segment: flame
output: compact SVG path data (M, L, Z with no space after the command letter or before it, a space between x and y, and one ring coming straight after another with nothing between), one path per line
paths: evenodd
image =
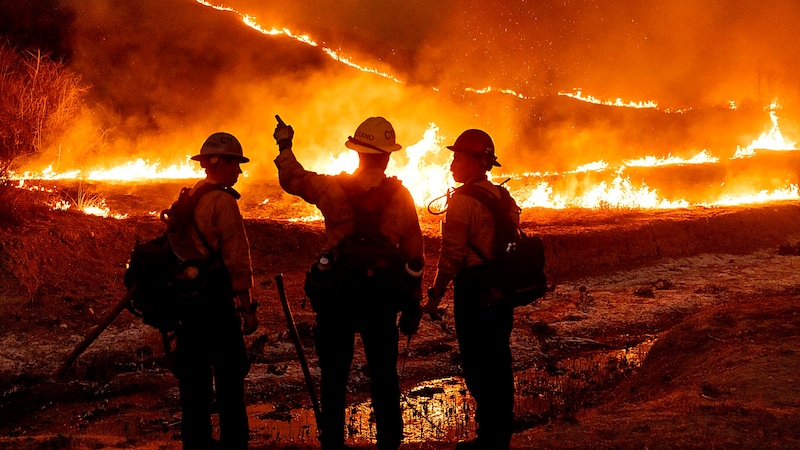
M788 141L783 137L778 125L778 117L776 112L777 106L774 102L770 107L770 117L772 125L770 129L762 134L745 148L738 147L732 159L747 158L755 155L757 149L780 151L786 151L797 150L794 142Z
M511 95L518 98L523 99L530 99L531 97L526 96L513 90L509 89L495 89L490 86L486 86L488 87L480 89L470 88L465 88L465 91L472 92L480 94L484 94L495 91L495 90L501 93Z
M117 219L122 219L127 218L127 215L111 213L110 209L106 206L104 198L99 203L90 205L76 206L77 209L85 214L108 218L109 217ZM57 210L67 210L72 208L73 204L68 201L60 200L51 205L52 209Z
M161 169L159 159L152 163L148 160L140 159L106 170L95 170L89 173L87 179L99 181L118 180L130 181L135 180L176 179L197 178L204 178L205 174L203 170L198 168L196 163L192 163L188 154L184 162L176 165L174 164Z
M660 209L683 208L690 206L688 202L682 199L675 201L670 201L659 196L656 190L651 189L645 184L635 187L629 178L619 174L609 183L603 181L594 186L587 192L579 196L568 198L564 195L554 194L551 185L544 181L539 182L531 189L520 189L512 193L521 208L541 207L557 209L564 209L569 207L588 208L601 208Z
M387 175L398 177L409 190L419 206L426 204L427 200L439 196L449 188L454 186L449 170L449 152L441 153L443 138L439 136L439 127L434 123L430 123L423 136L418 142L405 148L403 153L404 157L391 157L386 171ZM309 165L309 169L326 174L353 173L358 166L359 159L356 152L349 150L345 150L337 154L332 154L329 160L316 165Z
M567 92L559 92L558 95L565 96L586 102L601 105L624 107L641 109L647 108L658 109L658 103L653 101L623 101L620 97L612 101L607 101L601 100L591 95L584 96L581 89L575 89L573 93Z
M647 156L624 161L615 167L602 160L586 163L564 172L529 172L504 174L500 177L515 180L519 186L509 186L512 195L522 207L565 208L684 208L692 205L722 206L799 198L797 185L787 182L787 186L770 191L726 193L718 199L702 203L690 203L684 199L668 199L642 181L637 183L624 173L626 168L655 168L669 166L717 164L720 159L705 149L688 159L669 154L665 157ZM403 152L392 157L386 173L401 179L421 208L434 199L439 198L455 185L449 172L450 152L444 152L438 126L431 122L418 142L405 148ZM10 173L10 180L20 180L20 187L25 188L24 180L59 180L68 179L131 182L152 180L201 178L205 175L187 156L184 162L163 167L160 160L139 159L115 167L94 169L85 173L79 170L57 172L51 165L40 172ZM391 74L355 62L350 58L330 48L322 46L308 35L294 32L286 28L266 28L259 24L255 17L225 6L216 5L204 0L195 0L199 4L218 10L237 14L246 26L267 36L285 36L309 46L318 47L333 60L364 72L375 74L398 83L403 83ZM754 156L756 150L796 150L795 143L784 138L778 126L778 105L776 101L768 108L772 127L744 149L738 146L732 160ZM558 95L593 104L624 108L653 109L669 112L683 112L687 110L662 109L656 101L605 100L586 94L580 88L569 92L558 92ZM356 152L344 150L308 168L321 173L352 173L359 164ZM102 198L91 202L61 200L52 204L53 208L62 209L77 208L89 214L112 216ZM510 89L488 86L480 89L464 88L468 93L485 94L495 92L526 100L534 98ZM317 213L288 220L297 221L321 220L322 216ZM556 179L567 180L565 188L557 187ZM738 109L732 100L727 106L731 109Z
M185 161L179 164L174 164L161 169L161 160L152 161L140 158L109 169L99 169L91 171L84 177L81 170L75 170L59 173L53 170L52 164L40 172L26 171L20 174L10 172L9 178L13 180L53 180L80 179L96 181L139 181L154 180L204 178L206 174L192 162L188 154Z
M258 24L255 17L247 14L242 13L233 8L219 5L215 5L204 0L195 0L200 4L221 11L231 12L240 16L243 22L249 27L257 31L270 36L284 35L307 45L315 47L319 46L316 42L307 35L298 35L285 28L278 29L274 27L268 30ZM363 72L372 73L399 83L402 82L392 75L374 68L360 65L354 62L348 57L341 54L330 48L322 46L322 51L328 55L334 60L359 70Z
M797 184L792 184L770 191L765 189L755 193L726 194L717 200L691 204L684 199L666 199L644 182L636 184L624 172L627 167L657 167L673 165L691 165L716 164L721 159L704 150L689 159L669 155L665 157L646 156L632 160L628 160L613 168L603 160L587 163L562 173L553 172L541 173L503 174L499 176L523 182L518 186L508 188L522 208L540 207L554 209L583 208L673 209L694 206L722 206L799 199ZM420 140L392 158L387 169L387 175L399 177L410 191L418 206L422 208L435 199L440 198L455 186L449 171L451 153L443 151L443 139L436 124L431 122ZM38 173L11 174L11 178L19 181L19 188L42 189L33 185L25 188L25 180L46 180L83 179L99 181L139 181L173 179L202 178L203 174L187 155L184 162L161 168L161 162L138 159L113 168L92 170L85 176L78 170L60 173L53 170L52 165ZM359 166L357 152L345 150L308 168L319 172L333 174L344 172L351 173ZM614 178L578 188L573 184L558 193L548 179L594 173L601 174L610 170ZM90 202L61 200L51 205L54 209L68 209L74 207L86 213L107 217L124 218L110 212L103 199L97 198ZM777 115L772 111L773 128L747 147L758 148L768 142L779 142L774 148L788 150L794 147L794 143L787 143L777 126ZM305 222L323 220L318 211L301 217L287 219L296 222ZM267 198L261 204L269 203Z
M408 163L401 165L394 159L390 160L390 164L387 168L387 174L398 177L408 188L414 198L421 207L431 199L441 195L455 185L450 174L449 167L450 151L441 153L443 140L438 134L438 128L435 124L431 123L420 141L413 145L407 147L405 152L408 159Z
M707 150L703 150L688 160L670 155L663 158L659 158L652 156L647 156L633 160L630 160L623 163L625 166L632 167L654 167L672 165L699 164L714 163L718 162L719 158L709 154Z
M67 197L68 199L63 198L49 202L49 206L54 210L70 210L74 205L76 209L86 214L104 217L109 217L117 219L124 219L128 215L111 213L110 208L107 206L104 198L95 194L88 195L79 190L76 198ZM19 189L23 189L35 192L41 192L51 194L60 194L57 190L48 188L34 184L29 184L23 179L18 179L15 187Z
M798 186L792 183L789 187L772 191L763 190L755 194L744 194L737 196L726 196L707 206L728 206L745 204L762 203L785 200L797 200L800 196L798 193Z
M566 172L569 173L577 173L596 172L600 172L605 171L608 167L608 163L601 160L599 161L593 162L582 165L571 171Z

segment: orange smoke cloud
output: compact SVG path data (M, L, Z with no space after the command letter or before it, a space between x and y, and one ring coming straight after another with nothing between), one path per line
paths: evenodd
M760 135L771 124L763 108L778 97L781 101L781 131L798 141L797 62L800 51L786 37L800 17L800 6L791 1L765 2L640 1L496 2L357 1L317 2L218 0L214 2L251 16L260 26L309 33L320 46L313 47L285 35L268 36L243 23L240 14L208 8L195 1L93 2L63 0L59 7L71 10L69 28L70 64L91 87L88 112L72 135L43 159L44 163L110 165L141 157L177 164L196 151L209 133L224 130L238 136L252 162L246 166L247 180L274 178L272 129L276 112L295 128L297 154L312 169L324 171L326 162L345 151L343 143L363 118L380 115L394 123L399 142L406 147L420 141L433 122L443 140L452 141L465 128L483 128L493 136L504 172L563 171L600 159L613 166L645 155L690 157L705 149L725 159ZM593 104L558 95L578 88L599 98L656 103L659 107L643 110ZM400 83L338 63L323 47L395 76Z

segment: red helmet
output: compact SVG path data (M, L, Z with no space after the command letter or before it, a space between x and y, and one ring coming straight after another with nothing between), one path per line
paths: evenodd
M484 131L476 129L470 129L463 132L456 140L452 146L447 146L447 148L455 152L462 152L471 154L480 157L487 157L492 166L500 167L501 166L497 161L494 150L494 145L490 136Z

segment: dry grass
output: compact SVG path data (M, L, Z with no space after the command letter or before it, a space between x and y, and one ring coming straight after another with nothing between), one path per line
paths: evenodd
M82 105L83 94L89 89L82 85L79 76L69 70L63 62L50 60L49 55L31 51L20 52L8 43L0 43L0 177L4 176L15 160L39 153L49 146L57 143L71 127Z
M32 217L39 217L43 215L48 208L38 199L36 193L31 192L11 186L7 183L0 181L0 217L0 228L11 228L21 226Z

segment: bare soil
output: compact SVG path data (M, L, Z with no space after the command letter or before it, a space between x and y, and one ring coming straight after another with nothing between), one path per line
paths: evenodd
M517 309L512 340L515 371L541 369L554 386L577 386L575 361L588 355L649 343L645 359L619 371L597 370L600 380L586 381L544 411L531 412L520 406L512 447L522 449L800 448L800 288L798 251L800 207L786 203L747 208L699 209L653 213L630 211L525 211L524 228L543 235L548 251L548 271L554 289L539 303ZM72 212L40 211L0 232L0 449L180 448L177 382L165 365L159 334L124 310L59 380L54 376L69 354L125 294L121 279L133 242L158 235L164 229L155 218L142 214L121 220L100 218ZM253 448L315 448L314 440L298 440L260 424L266 404L287 412L311 406L275 288L274 275L281 274L314 377L319 376L310 333L314 314L304 305L302 283L305 271L324 241L321 224L250 218L245 222L250 237L261 326L247 341L253 364L246 386ZM442 322L423 321L403 368L405 390L424 382L461 375L451 314ZM436 218L423 214L427 259L425 283L431 283L439 246ZM352 404L368 400L368 381L362 352L357 348L350 384ZM453 438L433 438L404 445L410 449L453 448ZM302 431L302 420L285 412L289 424ZM374 448L368 442L356 441L358 448Z

